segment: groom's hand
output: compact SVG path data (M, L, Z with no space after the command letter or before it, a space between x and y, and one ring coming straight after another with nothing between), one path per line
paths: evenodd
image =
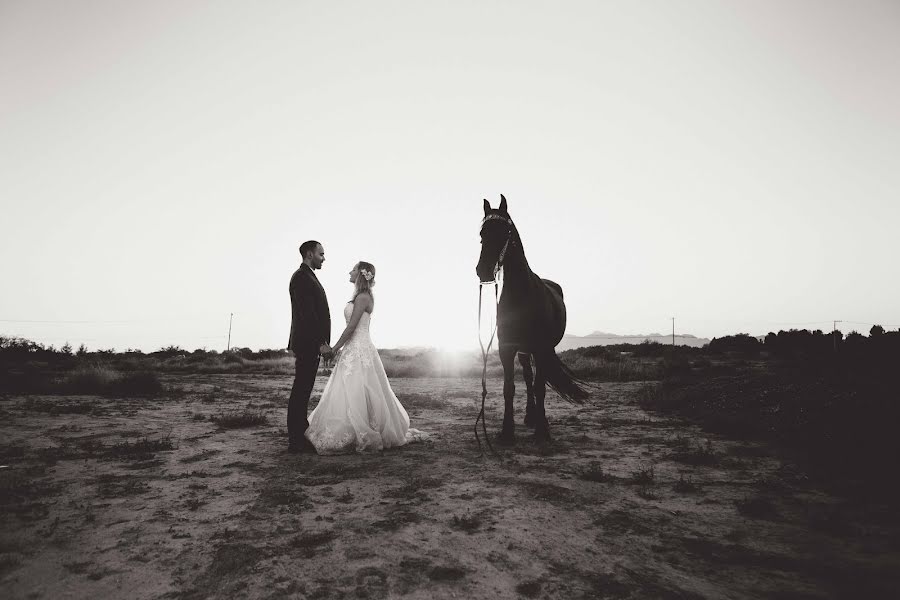
M328 355L332 354L332 350L329 344L325 343L324 343L320 346L319 351L319 353L323 356L327 358Z

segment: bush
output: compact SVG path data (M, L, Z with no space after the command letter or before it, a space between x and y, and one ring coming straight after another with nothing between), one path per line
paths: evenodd
M92 394L110 396L154 396L163 392L164 388L157 374L152 372L138 372L123 374L105 365L82 366L68 374L51 389L56 393L63 394Z
M757 338L745 333L740 333L736 335L726 336L719 338L713 338L706 348L711 352L721 353L726 352L736 352L747 355L750 354L758 354L762 347L762 343Z
M57 393L68 394L102 394L111 390L113 384L120 379L119 373L105 366L93 365L91 366L82 366L67 374L63 379L58 382Z
M621 351L612 347L595 346L564 351L558 356L576 376L597 381L638 381L657 380L662 377L663 371L658 360L654 358L640 358L632 355L630 351ZM636 346L626 346L630 348L636 348Z
M105 364L81 365L70 371L58 374L51 370L30 365L26 365L18 371L7 371L0 373L0 391L8 393L63 395L142 396L153 396L164 392L164 387L156 372L142 371L123 374Z
M230 351L223 354L225 363L234 363L244 365L244 359L238 352Z
M663 355L666 350L670 348L670 346L661 344L662 343L646 340L645 341L634 346L633 355L639 357L659 357Z
M164 391L164 387L158 375L153 372L145 371L143 372L127 373L112 383L110 391L125 396L152 396L160 394Z
M666 376L680 375L690 371L690 362L687 356L681 353L671 351L666 353L663 360L663 368Z

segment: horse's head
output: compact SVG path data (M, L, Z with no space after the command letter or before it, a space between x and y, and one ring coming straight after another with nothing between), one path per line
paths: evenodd
M499 209L492 209L488 201L484 199L484 217L481 228L481 254L476 268L476 272L481 282L493 282L497 270L501 267L514 232L514 226L507 210L507 201L502 194Z

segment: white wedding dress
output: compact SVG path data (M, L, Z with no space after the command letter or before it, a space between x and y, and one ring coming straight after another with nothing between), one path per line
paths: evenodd
M305 435L315 447L318 454L335 454L351 452L374 452L424 439L426 434L411 428L408 414L392 390L379 355L370 337L369 329L371 314L366 312L361 317L354 332L341 351L318 404L308 418L310 424ZM344 309L345 321L349 321L354 306L351 301Z

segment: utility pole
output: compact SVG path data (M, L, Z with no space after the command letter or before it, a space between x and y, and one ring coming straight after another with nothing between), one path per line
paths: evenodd
M838 352L837 351L836 338L836 324L839 322L843 322L840 320L834 320L833 323L833 341L834 353Z
M672 323L672 345L674 348L675 344L675 317L671 317Z
M226 352L230 351L230 341L232 328L233 314L234 313L230 313L229 327L227 348Z

